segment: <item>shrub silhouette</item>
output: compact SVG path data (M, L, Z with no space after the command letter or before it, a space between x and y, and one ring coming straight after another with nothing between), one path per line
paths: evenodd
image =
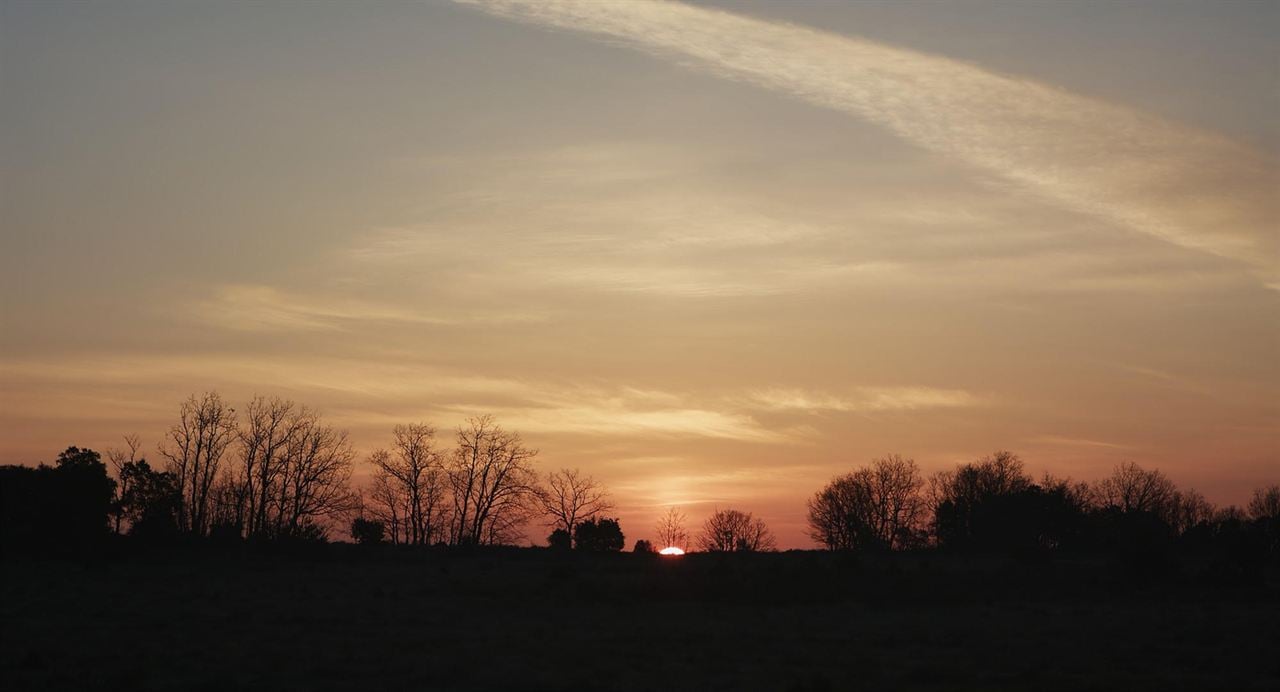
M385 527L384 522L357 517L351 522L350 532L352 537L359 545L374 545L382 543L385 537Z
M122 486L127 489L116 499L115 511L129 521L129 535L151 541L167 540L177 535L181 499L176 478L173 474L155 470L143 459L123 463L119 471Z
M561 528L557 528L549 535L547 539L549 547L555 550L568 550L572 548L573 544L572 538L568 531Z
M625 538L617 520L609 518L598 518L581 522L575 527L574 544L575 549L588 552L604 552L621 551L625 544Z
M16 466L0 466L0 536L5 549L53 551L85 547L107 536L116 481L108 477L105 466L97 452L72 446L62 452L52 467L42 464L35 468Z

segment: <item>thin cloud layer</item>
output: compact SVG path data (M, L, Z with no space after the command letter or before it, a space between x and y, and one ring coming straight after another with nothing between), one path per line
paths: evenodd
M352 325L366 325L370 323L413 324L448 326L472 324L487 325L534 322L545 318L538 314L472 310L468 311L427 311L379 302L362 301L348 298L326 299L291 295L273 287L260 285L232 285L219 287L215 297L200 304L195 310L201 319L224 328L246 331L314 331L343 330Z
M186 356L112 357L89 359L33 359L0 363L0 376L22 391L26 381L47 389L73 384L87 398L118 406L122 390L151 384L201 382L234 398L251 396L263 382L337 414L348 423L384 431L406 420L425 418L449 426L468 416L493 413L512 428L532 433L554 433L595 436L628 436L719 439L764 443L795 441L788 431L765 428L746 411L719 401L703 402L686 394L629 387L587 386L556 381L490 377L420 364L394 364L330 358L268 357L242 358L207 354ZM57 415L57 410L33 406L34 386L21 407L0 406L0 412L18 417ZM139 399L138 403L168 411L172 402Z
M772 389L753 392L748 401L749 405L770 411L791 411L815 413L824 411L865 413L893 411L907 411L920 409L970 407L983 403L982 398L963 390L922 387L864 387L847 396L835 396L830 394L793 389Z
M608 37L728 78L748 82L879 123L911 142L1013 180L1052 201L1179 245L1249 264L1271 288L1280 287L1277 240L1280 210L1273 191L1280 180L1274 162L1225 138L1179 126L1145 114L1022 79L1000 75L957 61L800 27L674 3L643 0L620 2L569 0L455 0L501 17Z

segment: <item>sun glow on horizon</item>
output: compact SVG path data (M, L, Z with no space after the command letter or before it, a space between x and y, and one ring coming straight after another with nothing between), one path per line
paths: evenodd
M685 554L684 550L678 547L673 546L669 546L659 551L660 555L669 556L680 556Z

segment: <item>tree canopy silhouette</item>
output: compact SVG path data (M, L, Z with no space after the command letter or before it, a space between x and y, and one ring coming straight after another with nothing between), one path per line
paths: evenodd
M625 544L625 538L618 521L612 518L595 518L580 522L576 525L573 537L575 549L586 552L614 552L621 551Z
M776 549L776 540L762 519L754 517L750 513L732 509L715 511L705 522L698 538L699 549L709 552L756 552Z
M98 453L90 449L72 446L60 453L52 467L42 464L36 467L14 466L0 466L0 535L6 548L16 548L20 550L55 551L83 548L106 537L109 532L116 482L108 476L106 467Z
M925 505L921 492L924 482L914 461L896 454L872 461L871 465L837 478L808 502L808 520L810 536L821 545L834 550L869 549L899 549L916 545L923 541L919 533Z

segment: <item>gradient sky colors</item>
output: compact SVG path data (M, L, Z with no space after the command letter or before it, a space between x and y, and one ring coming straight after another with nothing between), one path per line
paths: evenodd
M386 444L392 424L425 419L447 430L472 413L492 412L540 449L542 467L580 466L612 488L629 539L644 537L664 506L678 503L697 521L714 506L752 510L773 524L783 546L803 546L803 500L833 475L890 451L913 457L929 472L1004 447L1022 454L1031 469L1093 479L1125 459L1152 466L1226 504L1280 474L1280 54L1276 3L616 3L484 1L456 3L0 3L0 220L3 224L0 463L46 461L69 443L104 448L135 431L152 447L187 393L215 388L234 401L275 393L316 406L367 450Z

